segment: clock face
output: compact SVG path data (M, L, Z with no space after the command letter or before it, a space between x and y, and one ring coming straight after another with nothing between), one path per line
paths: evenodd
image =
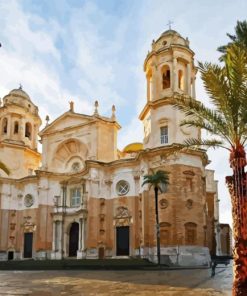
M27 207L31 207L32 206L34 202L34 198L31 194L27 194L26 196L25 194L24 201L24 205Z

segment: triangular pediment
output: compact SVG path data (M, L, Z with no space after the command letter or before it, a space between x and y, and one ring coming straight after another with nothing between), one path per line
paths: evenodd
M59 131L69 128L77 127L78 126L85 125L94 121L96 120L91 116L72 112L66 112L55 120L50 124L43 129L39 134L41 136L45 135L43 134L48 134Z

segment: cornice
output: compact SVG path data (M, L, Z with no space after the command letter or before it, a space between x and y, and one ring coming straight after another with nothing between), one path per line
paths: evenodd
M12 143L4 141L0 141L0 147L3 146L5 146L10 147L15 149L24 150L37 156L41 157L41 153L39 153L39 152L32 149L25 145L17 144Z

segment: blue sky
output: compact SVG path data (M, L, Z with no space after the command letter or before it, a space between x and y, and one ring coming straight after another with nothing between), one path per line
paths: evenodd
M153 39L157 39L163 31L167 30L167 24L170 19L174 22L172 27L185 37L189 38L191 48L195 51L195 60L217 62L219 55L216 50L218 46L227 43L226 32L233 33L237 21L246 19L247 0L228 1L224 0L138 0L104 0L93 1L71 0L18 0L0 0L0 41L3 45L0 49L0 96L2 97L21 83L35 104L39 106L41 116L43 120L48 113L52 121L69 108L68 100L75 100L75 112L91 114L93 110L93 103L97 99L100 105L99 112L104 115L110 115L112 103L116 105L118 122L123 126L119 136L119 147L121 148L133 141L141 141L143 129L138 119L138 115L145 102L146 87L143 69L143 62ZM221 201L221 220L228 223L231 217L229 197L224 182L224 176L230 173L227 164L227 155L221 151L209 151L212 162L208 168L216 170L216 177L219 181L219 194ZM197 79L197 98L207 103L207 98L198 74Z

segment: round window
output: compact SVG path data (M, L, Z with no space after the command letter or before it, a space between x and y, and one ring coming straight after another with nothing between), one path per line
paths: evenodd
M121 195L125 195L129 192L130 186L128 182L124 180L119 181L116 185L116 190L118 194L118 195L123 196Z
M34 199L32 195L31 194L27 194L24 198L24 203L26 207L31 207L33 205L34 201Z
M79 171L81 167L79 162L74 162L72 165L72 171L74 172L78 172Z

